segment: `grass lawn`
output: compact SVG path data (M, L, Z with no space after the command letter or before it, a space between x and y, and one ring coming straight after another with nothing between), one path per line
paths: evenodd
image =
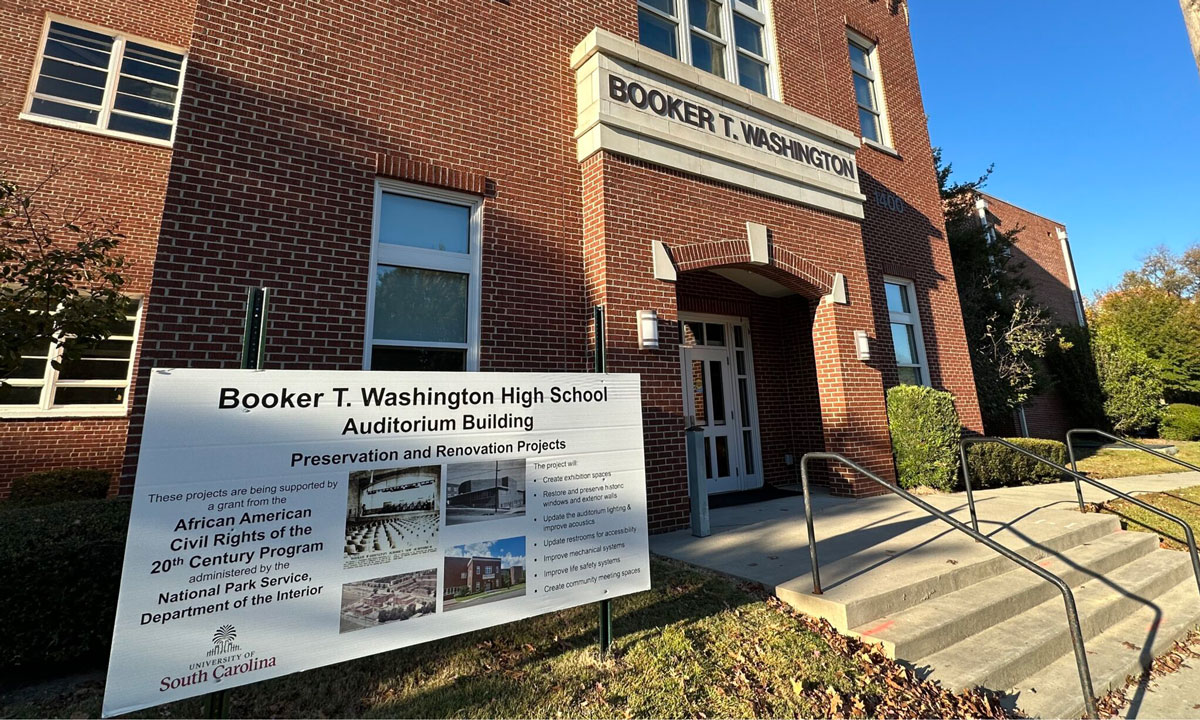
M1131 449L1127 450L1101 449L1079 460L1078 464L1079 470L1094 478L1101 479L1187 471L1186 468L1139 451ZM1200 466L1200 442L1180 442L1173 442L1179 448L1178 459Z
M233 717L827 717L903 716L912 717L1005 717L995 700L976 693L955 695L915 679L912 673L868 647L724 577L693 570L671 562L652 561L653 590L614 601L615 645L607 662L597 658L597 606L587 606L231 690ZM97 717L104 683L98 678L30 689L2 688L0 717ZM140 712L137 717L198 717L204 712L200 698Z
M1121 516L1125 526L1132 530L1155 532L1164 539L1165 544L1175 549L1186 550L1187 546L1183 532L1179 525L1144 510L1123 500L1115 500L1104 504L1104 511ZM1200 486L1193 486L1167 492L1151 493L1137 496L1144 502L1180 518L1191 526L1196 536L1200 539Z

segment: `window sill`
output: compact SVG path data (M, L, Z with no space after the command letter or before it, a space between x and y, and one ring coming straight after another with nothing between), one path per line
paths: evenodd
M128 416L128 408L123 405L117 408L107 409L67 409L63 408L55 409L40 409L20 410L0 409L0 422L7 421L34 420L58 420L104 418L124 418Z
M862 140L863 145L870 147L878 151L896 158L899 159L903 159L899 152L893 148L865 137L863 137Z
M173 142L126 133L103 129L98 126L34 114L23 111L19 116L20 119L39 124L96 135L135 142L148 145L169 149L173 148Z

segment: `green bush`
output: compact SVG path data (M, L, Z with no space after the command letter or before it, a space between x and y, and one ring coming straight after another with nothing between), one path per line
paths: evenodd
M893 388L887 392L888 416L900 485L905 488L926 486L945 491L951 491L956 484L959 465L958 445L961 438L961 424L953 403L953 396L949 393L922 386L901 385Z
M104 499L107 495L111 480L111 474L107 471L82 468L65 468L30 474L13 480L9 499L11 503L23 505L37 505L87 499Z
M26 507L8 505L0 508L0 619L0 636L6 649L0 656L0 672L60 668L76 671L101 666L107 659L112 633L129 516L129 503L123 499L111 500L86 500Z
M1103 410L1117 434L1144 434L1153 430L1161 418L1164 384L1160 370L1136 341L1118 327L1105 325L1093 328L1092 346L1104 398Z
M980 443L967 446L967 462L971 477L972 489L1050 483L1067 479L1054 468L998 443ZM1058 441L1027 438L1005 438L1008 442L1062 466L1067 466L1068 457L1065 444Z
M1167 405L1160 426L1160 437L1167 440L1186 441L1200 440L1200 406L1181 403Z

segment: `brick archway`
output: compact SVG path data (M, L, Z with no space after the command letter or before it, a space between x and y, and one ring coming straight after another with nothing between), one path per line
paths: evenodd
M817 299L834 292L836 285L835 274L788 250L766 243L765 236L757 244L751 232L751 237L689 244L666 247L675 270L680 273L702 270L729 268L745 269L759 274L809 299Z

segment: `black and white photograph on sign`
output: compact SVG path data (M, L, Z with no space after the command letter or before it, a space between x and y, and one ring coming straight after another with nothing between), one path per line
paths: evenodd
M381 564L397 559L436 551L438 546L440 466L419 467L350 472L349 476L344 554L344 565L347 569Z
M434 613L436 609L437 569L430 569L346 584L342 586L340 632L344 633L382 625L414 619Z
M446 469L446 522L447 526L490 520L525 516L526 502L525 459L465 463L448 465Z
M525 596L526 564L525 553L526 537L516 537L454 546L447 551L445 559L443 585L443 610L448 611L477 606Z

